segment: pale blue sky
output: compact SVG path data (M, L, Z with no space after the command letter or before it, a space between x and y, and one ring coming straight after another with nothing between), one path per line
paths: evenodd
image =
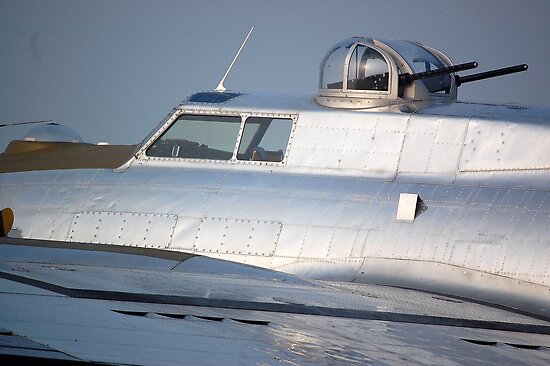
M415 40L442 50L456 63L479 61L478 72L522 63L529 63L529 70L524 73L464 85L459 91L459 100L548 105L550 82L550 0L511 1L507 0L449 1L445 0L323 1L278 0L274 1L162 1L0 0L0 124L49 118L74 129L88 142L134 143L139 141L178 103L193 92L214 89L251 26L257 26L240 59L227 79L226 87L234 90L287 92L312 94L316 93L319 61L332 45L350 36L363 36ZM20 138L28 127L0 128L0 150L12 138Z

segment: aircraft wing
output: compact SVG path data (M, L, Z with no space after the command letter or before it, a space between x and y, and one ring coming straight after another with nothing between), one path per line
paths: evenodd
M222 365L414 364L449 365L486 363L491 364L550 365L550 324L549 320L460 299L399 288L361 284L311 281L272 271L179 252L106 245L0 238L0 358L12 363L81 365L91 363L126 365Z

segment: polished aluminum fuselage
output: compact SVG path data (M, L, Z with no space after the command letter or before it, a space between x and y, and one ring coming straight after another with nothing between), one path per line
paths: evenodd
M347 111L318 106L308 97L244 95L219 105L183 103L144 140L141 151L119 169L80 169L0 173L0 206L13 208L16 218L11 236L151 247L190 252L322 279L378 283L411 287L486 300L545 314L550 310L550 117L547 109L462 103L436 104L411 108ZM295 120L285 158L281 163L207 160L147 157L146 148L182 113L199 114L278 116ZM400 220L397 215L403 193L419 195L419 204L412 212L413 220Z

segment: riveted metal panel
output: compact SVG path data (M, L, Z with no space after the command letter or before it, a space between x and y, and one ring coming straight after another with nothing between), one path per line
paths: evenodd
M502 235L485 235L481 236L476 234L471 234L463 233L460 239L455 240L452 246L451 254L449 259L449 263L463 268L476 269L483 269L494 268L496 264L500 262L501 250L503 239Z
M453 207L437 206L433 203L426 207L424 203L420 203L417 207L416 217L413 226L408 229L415 232L423 232L427 236L429 240L434 240L445 228L440 224L446 220L450 221L454 220L455 211Z
M340 219L339 225L344 226L353 227L370 228L374 227L374 223L383 203L373 201L369 199L359 200L356 198L345 204L344 210L345 216Z
M350 256L350 258L357 258L364 257L364 253L363 255L365 245L369 232L368 230L359 230L356 232L356 236L355 238L353 247Z
M305 238L306 234L306 226L286 224L282 228L279 239L276 249L276 256L298 258L301 250L302 244Z
M511 224L513 228L512 236L524 239L539 240L550 240L549 234L550 230L548 224L549 223L550 211L546 211L542 210L538 211L534 210L524 210L518 209L513 212L511 220Z
M525 123L484 119L477 118L470 121L460 162L460 171L466 172L477 171L522 170L533 170L550 169L550 161L547 154L550 149L550 140L548 136L548 127L542 124Z
M333 233L333 229L329 227L308 227L304 240L303 240L299 256L303 258L327 258L329 250Z
M498 203L498 207L506 209L512 209L521 208L525 207L530 195L531 191L512 189L506 189L504 193ZM545 194L550 195L550 192Z
M383 130L377 129L369 151L370 155L368 161L366 161L364 167L361 168L373 173L380 172L388 172L395 173L397 170L398 163L404 137L404 131L399 131Z
M0 195L2 199L1 204L2 208L7 207L14 208L17 199L22 189L20 186L10 185L3 185L0 181Z
M134 184L139 183L149 185L169 185L175 187L186 187L190 188L199 187L210 188L214 189L218 188L223 181L226 175L225 171L217 169L204 169L209 165L203 165L200 167L191 164L186 166L184 162L174 160L161 163L154 163L150 161L146 161L142 166L133 166L127 170L124 174L117 174L121 177L116 181L120 184ZM113 176L112 174L107 176Z
M177 215L142 213L114 212L87 211L76 213L74 217L68 239L75 242L86 242L106 244L128 245L161 248L168 247L172 239L177 220Z
M80 203L85 193L87 188L80 186L65 185L58 187L55 186L45 189L46 193L41 202L40 205L41 210L47 210L70 211L76 204Z
M530 191L527 199L525 203L525 206L535 210L543 210L546 208L550 207L550 192L546 191Z
M378 230L369 230L365 243L362 254L366 257L375 257L373 258L388 257L383 254L383 249L394 245L392 240L393 236L389 237L385 232ZM391 248L389 252L391 255Z
M271 221L207 217L202 219L197 232L194 248L198 252L238 254L265 256L273 256L282 226L281 222Z
M205 211L209 201L216 195L215 191L208 187L200 187L192 188L167 185L156 185L136 184L131 186L123 185L96 185L86 193L79 210L88 211L104 211L150 213L154 212L161 213L177 214L179 216L193 216L200 217L206 214L200 211Z
M447 238L446 234L441 228L440 230L428 231L430 230L416 232L418 238L416 239L421 246L413 250L409 251L409 258L412 259L433 262L442 263L446 261L446 257L449 251L448 236Z
M457 170L458 166L458 162L462 148L468 124L468 119L464 118L443 118L435 116L416 115L412 115L410 119L405 138L399 165L399 172L406 172L430 173L443 172L453 172Z
M384 176L395 172L397 167L408 115L387 115L371 114L367 115L347 112L329 113L301 113L296 129L291 153L289 155L288 166L317 167L327 169L335 169L358 170Z
M510 277L517 278L531 282L535 282L546 286L550 285L550 253L546 250L550 244L550 240L541 241L529 240L525 240L525 245L532 249L528 251L524 250L515 251L509 250L506 251L506 256L503 261L502 271L498 273Z
M327 256L330 258L343 258L358 257L357 253L360 253L364 240L364 236L359 235L358 230L353 229L333 228L331 233ZM360 242L356 242L358 238Z
M309 224L330 227L334 227L337 223L339 218L346 216L345 210L345 206L343 202L338 200L333 200L329 197L325 197L324 199L317 199L317 206L310 211L302 211L303 216L309 218ZM312 203L316 201L315 199L309 199ZM344 226L348 226L348 225L344 223Z
M59 213L44 211L46 212L38 211L33 217L32 227L30 225L30 230L24 233L24 237L53 240L66 240L72 221L72 215L70 214Z
M320 126L309 126L301 124L298 124L295 131L293 145L289 153L288 162L288 166L299 166L312 167L317 165L317 162L325 156L329 156L328 151L320 152L317 146L321 135L327 132ZM322 152L324 156L319 156ZM335 165L334 160L331 165Z
M353 126L346 129L347 133L345 143L345 145L341 145L341 158L340 167L345 168L355 168L358 166L358 162L353 160L354 157L359 157L363 155L367 155L372 154L372 146L375 139L375 134L376 132L374 128L369 128L369 125L363 126L359 125L357 126Z
M35 208L39 207L41 203L47 192L47 186L37 185L30 185L28 186L24 186L17 198L15 202L15 206L22 207L31 207Z
M83 184L87 185L91 183L95 178L95 177L99 172L104 171L111 172L111 169L100 170L102 169L71 169L65 171L57 177L58 182L77 184Z
M472 198L470 204L473 206L487 207L491 207L495 205L499 198L499 196L503 194L503 190L496 188L484 187L479 189Z
M439 119L437 127L437 133L433 142L427 172L455 172L458 168L458 164L464 141L468 124L468 119Z
M408 131L404 141L404 145L399 164L399 172L427 172L429 163L431 157L433 142L436 136L431 132L426 132L422 133L414 131Z
M453 182L459 185L474 185L491 186L507 188L526 189L531 189L535 188L550 191L550 179L548 179L548 174L550 170L520 170L494 171L481 171L459 172Z
M173 239L168 249L176 250L189 251L193 251L195 242L200 225L202 220L199 218L195 218L183 217L179 216L174 230Z
M314 224L320 224L315 220L323 220L330 219L330 217L322 216L328 212L321 210L321 214L317 214L317 210L319 210L320 205L323 205L322 197L302 197L302 195L296 195L296 197L292 197L290 204L287 205L288 209L284 216L284 222L305 227Z
M37 181L43 184L54 183L58 181L58 178L64 175L62 171L56 170L44 170L40 171L33 171L25 172L10 174L12 176L16 179L17 183L26 183L35 184Z

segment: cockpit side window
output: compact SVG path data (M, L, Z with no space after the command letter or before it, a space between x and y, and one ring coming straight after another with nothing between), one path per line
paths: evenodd
M353 52L349 61L348 74L347 89L354 90L363 90L388 91L388 78L389 74L388 65L381 53L370 47L358 44Z
M242 136L237 156L238 160L281 162L284 158L290 135L292 128L292 119L286 118L256 117L250 117L246 119Z
M230 160L233 155L241 122L240 116L217 116L195 115L182 115L175 121L169 129L148 148L146 154L153 157L186 158L221 160Z

